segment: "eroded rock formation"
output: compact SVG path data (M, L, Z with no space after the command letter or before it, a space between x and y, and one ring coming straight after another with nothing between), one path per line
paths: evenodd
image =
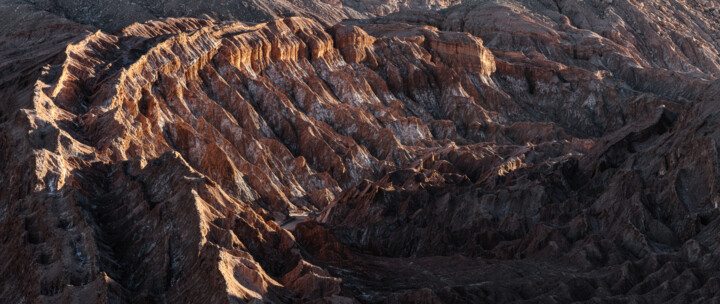
M715 2L553 1L484 1L439 11L406 11L381 18L340 22L293 16L259 24L172 17L131 25L111 34L36 9L39 4L4 3L0 92L0 197L2 201L0 252L0 299L15 302L181 303L292 302L340 303L608 302L704 302L717 299L718 220L716 124L718 51ZM389 8L362 1L380 16L406 7L447 6L455 2L391 2Z

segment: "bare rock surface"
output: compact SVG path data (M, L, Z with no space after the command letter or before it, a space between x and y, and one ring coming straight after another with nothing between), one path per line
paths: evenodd
M144 21L177 13L236 12L215 7L224 3L149 2L98 6L80 2L4 1L0 3L0 300L11 303L479 303L480 302L718 302L718 4L712 1L477 1L438 11L404 9L447 7L455 1L273 2L252 4L258 16L183 17ZM338 21L357 13L357 16L390 15L373 19ZM106 9L119 19L80 9ZM244 17L248 22L217 21Z
M109 32L119 31L130 25L164 17L190 17L233 21L256 22L264 22L284 17L301 16L311 18L325 25L331 25L345 19L362 18L381 16L401 11L415 9L442 9L461 3L463 0L238 0L234 1L220 0L193 1L177 0L166 1L144 0L2 0L4 2L16 5L29 5L35 9L49 12L83 24L91 25Z

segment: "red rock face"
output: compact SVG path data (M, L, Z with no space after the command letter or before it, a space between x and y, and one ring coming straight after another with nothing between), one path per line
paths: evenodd
M257 24L173 17L132 25L110 34L35 9L36 5L3 3L1 43L0 112L0 195L2 204L0 250L0 298L10 302L212 303L263 302L363 303L594 302L706 302L717 296L717 251L716 127L718 55L714 19L717 4L687 2L517 1L461 5L440 12L408 11L381 18L340 23L293 17ZM439 7L454 2L390 3L387 8L364 2L382 15L406 7Z

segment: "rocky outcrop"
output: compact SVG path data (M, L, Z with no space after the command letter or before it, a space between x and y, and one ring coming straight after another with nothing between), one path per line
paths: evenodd
M343 53L334 47L335 38L314 20L293 18L258 25L218 24L196 19L172 19L127 27L119 35L92 32L60 53L60 64L50 65L35 84L29 108L15 111L3 130L3 142L16 144L3 147L5 160L23 154L19 165L4 163L5 183L27 187L7 187L3 194L12 217L5 217L2 227L25 230L10 234L2 246L18 250L2 252L9 265L3 272L24 273L3 296L12 300L27 297L44 301L66 301L96 289L99 302L190 301L204 297L214 302L257 299L280 302L308 299L342 299L340 280L305 259L292 234L277 224L287 220L291 210L319 211L333 201L340 191L425 155L429 149L449 144L446 138L435 138L429 125L445 128L443 136L460 139L454 123L443 123L455 115L447 106L468 108L458 123L461 128L486 112L469 98L458 98L442 91L461 85L449 79L442 89L424 73L442 72L452 77L465 70L456 59L472 63L467 69L486 82L495 65L492 56L475 37L426 30L428 43L369 36L360 29L337 28L333 32L338 41L351 40L356 33L369 41L363 57L377 66L346 62ZM410 49L405 60L418 67L414 87L404 83L388 84L390 76L372 69L390 68L386 52L394 48ZM419 116L410 115L408 103ZM19 262L32 256L32 264Z
M377 19L340 22L293 17L258 24L187 18L170 18L133 24L108 34L35 9L43 3L4 5L3 14L22 30L2 26L0 93L0 174L0 225L6 232L0 240L0 297L10 302L159 302L466 303L489 302L703 302L716 300L717 220L715 121L717 85L712 3L605 1L486 1L438 11L406 11ZM385 14L416 3L394 2L372 14ZM432 7L453 4L440 1L420 3ZM317 7L340 7L340 2L322 2ZM689 32L694 39L675 39Z

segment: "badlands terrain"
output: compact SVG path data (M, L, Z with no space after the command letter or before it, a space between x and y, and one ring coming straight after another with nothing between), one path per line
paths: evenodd
M720 81L720 0L530 0L305 0L173 1L0 0L0 303L720 303Z

